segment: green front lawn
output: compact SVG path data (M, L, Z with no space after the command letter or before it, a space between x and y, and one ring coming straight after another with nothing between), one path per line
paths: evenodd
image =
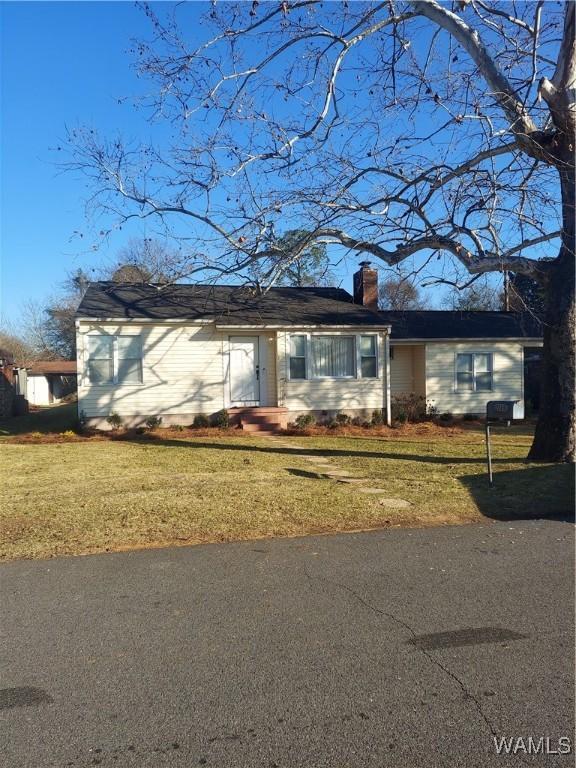
M263 438L219 434L190 438L166 431L161 439L137 438L130 441L90 440L49 444L1 441L0 558L41 557L167 544L221 541L360 529L384 526L429 525L564 514L572 511L572 467L523 463L531 439L523 434L503 433L494 438L496 489L488 490L485 472L483 434L479 431L463 430L449 436L341 437L287 437L288 448ZM326 471L303 456L333 459L334 465L354 476L368 478L365 485L385 489L383 494L363 494L356 486L339 483L322 475ZM409 508L397 508L390 499L410 501Z

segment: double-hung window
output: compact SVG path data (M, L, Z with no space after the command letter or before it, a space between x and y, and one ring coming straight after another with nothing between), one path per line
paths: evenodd
M117 354L116 379L118 383L125 384L137 384L142 383L142 355L141 340L139 336L116 336Z
M100 334L87 336L87 372L89 382L93 384L142 384L142 348L140 336L131 335L117 336Z
M290 379L306 379L306 336L301 334L296 335L292 335L290 339Z
M465 353L456 355L456 390L464 392L491 391L493 387L493 355L490 353Z
M88 355L87 368L89 382L95 384L108 384L113 382L114 375L113 352L113 347L114 337L105 335L98 335L96 336L88 336Z
M360 337L360 365L362 378L375 378L378 376L377 357L377 337L373 335Z

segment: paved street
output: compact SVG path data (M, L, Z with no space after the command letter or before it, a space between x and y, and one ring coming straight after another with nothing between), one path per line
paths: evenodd
M573 765L573 755L497 757L492 736L549 737L552 750L561 736L573 737L574 553L573 526L564 522L519 521L478 526L401 530L155 550L0 565L0 765L12 768L62 766L197 766L261 768L409 768L443 766Z

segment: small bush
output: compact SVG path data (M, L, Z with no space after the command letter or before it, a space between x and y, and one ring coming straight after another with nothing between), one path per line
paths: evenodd
M123 422L121 417L117 413L113 412L106 418L107 423L108 423L114 431L122 427Z
M399 424L405 424L408 420L408 415L405 411L401 410L395 414L395 416L394 421Z
M63 437L67 439L76 437L76 433L72 430L67 430L59 434Z
M206 428L210 426L210 420L206 415L202 414L197 414L194 418L192 426L194 429ZM225 426L229 426L227 422Z
M150 416L145 420L146 427L150 430L156 429L160 427L162 422L162 417L154 416Z
M453 414L450 412L444 412L440 414L439 419L440 421L445 422L451 422L453 419Z
M335 421L341 426L345 426L351 424L352 420L350 416L344 413L337 413L335 417Z
M367 423L365 420L358 416L351 418L351 424L354 426L358 427L362 427L366 425Z
M339 421L335 418L329 421L327 425L328 429L336 429L340 426L341 426Z
M173 431L178 432L182 432L186 429L185 428L183 425L179 424L174 424L170 426L170 430Z
M301 414L296 418L295 423L296 427L303 430L314 425L316 420L312 414Z
M426 417L427 409L427 404L424 396L412 393L396 395L392 398L392 415L393 419L413 422L417 422L422 420Z
M226 409L222 409L214 414L212 418L212 422L215 427L222 428L229 428L229 414Z
M374 410L372 416L372 425L377 426L383 425L386 422L384 410L378 409L380 410Z
M432 420L438 418L439 414L439 410L433 403L433 401L427 401L426 408L426 414L428 418Z
M39 439L43 437L43 433L42 433L38 431L34 431L30 433L30 437L31 437L35 439Z
M464 413L461 420L470 422L471 421L475 421L478 419L478 415L473 413Z

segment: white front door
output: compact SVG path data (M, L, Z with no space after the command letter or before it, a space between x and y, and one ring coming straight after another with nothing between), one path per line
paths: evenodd
M229 343L230 357L230 400L232 406L258 406L260 402L259 371L259 350L258 337L230 337Z

